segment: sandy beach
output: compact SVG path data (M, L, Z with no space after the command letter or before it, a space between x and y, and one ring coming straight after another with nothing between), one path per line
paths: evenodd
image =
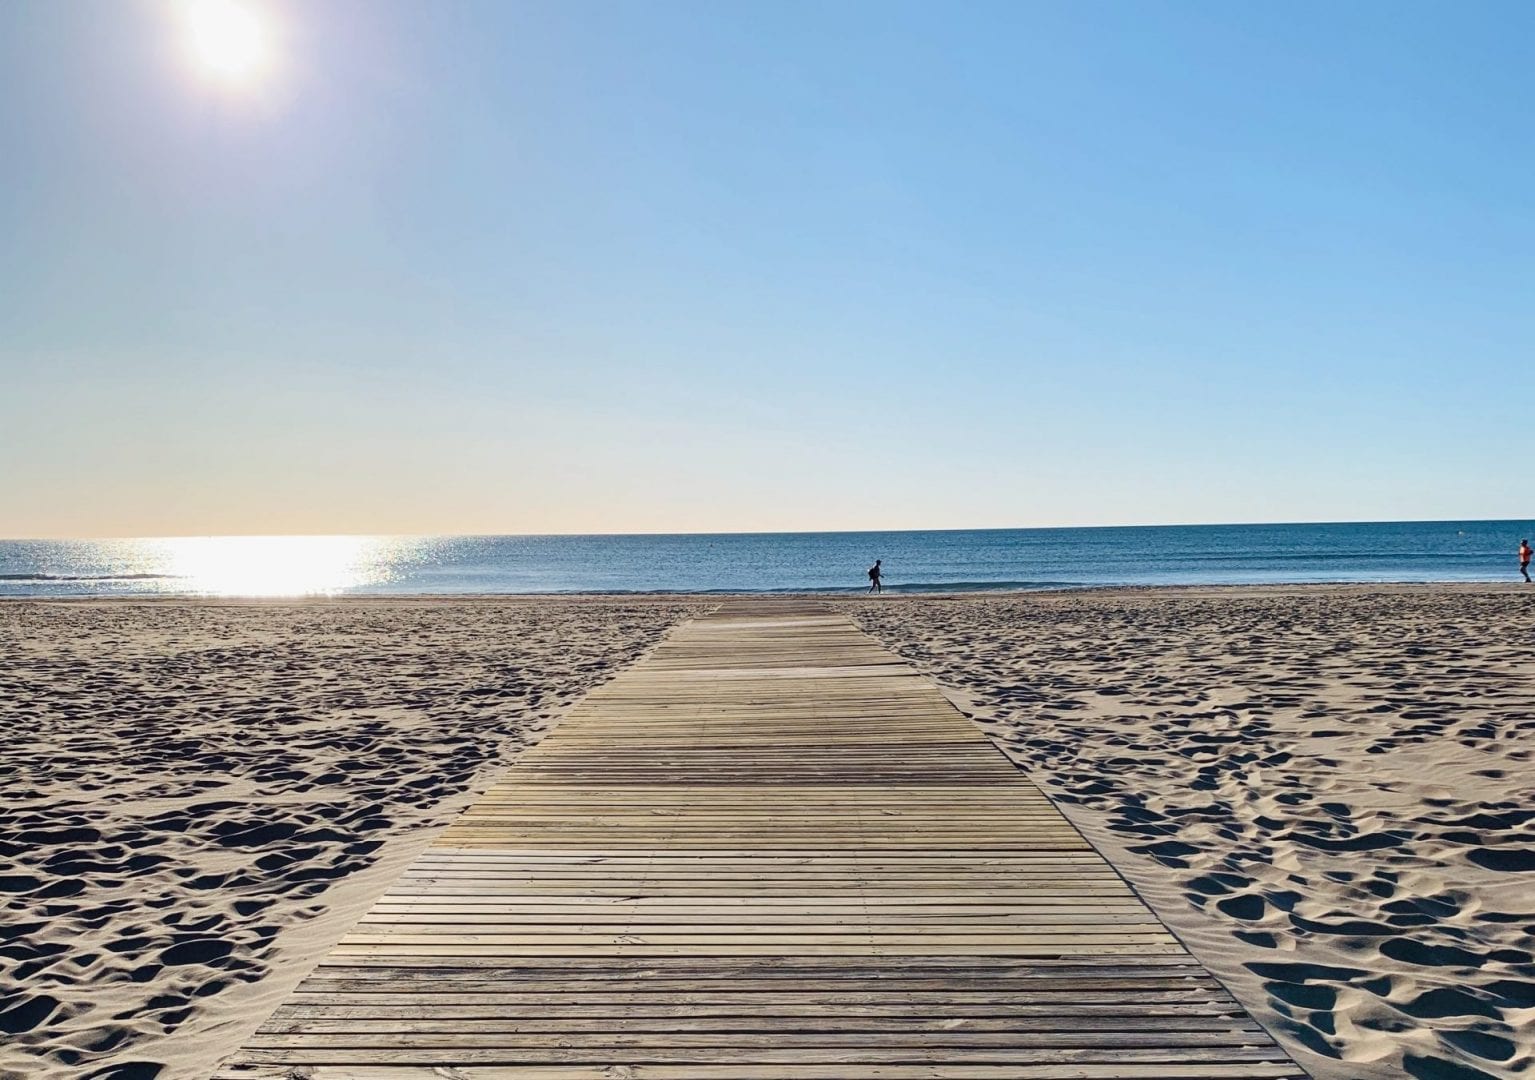
M1527 1076L1535 1050L1535 898L1535 597L1527 586L1343 587L1136 590L951 598L881 598L844 605L875 636L931 674L1061 806L1200 958L1316 1077L1331 1080L1405 1076L1451 1080Z
M256 1026L413 856L517 750L539 740L549 722L590 688L646 652L697 605L675 600L433 600L418 601L268 602L122 601L0 604L0 774L8 778L0 814L0 1077L11 1080L77 1077L201 1079Z
M1535 595L1515 588L1347 586L852 598L830 601L937 681L1045 789L1188 945L1316 1077L1512 1078L1527 1073L1535 1046L1535 763L1535 666L1527 647ZM5 943L0 953L0 1077L199 1078L237 1046L443 824L586 690L645 653L674 625L714 599L16 602L1 605L0 763L11 780L0 816Z

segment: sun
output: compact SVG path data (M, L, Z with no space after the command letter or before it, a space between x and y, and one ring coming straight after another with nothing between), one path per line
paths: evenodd
M267 12L250 0L182 0L181 13L185 43L189 57L201 73L212 80L231 86L248 86L259 81L272 65L274 52L273 29Z

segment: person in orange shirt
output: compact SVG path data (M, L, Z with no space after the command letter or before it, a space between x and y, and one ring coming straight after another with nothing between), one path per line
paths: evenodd
M1519 557L1519 568L1524 580L1528 583L1532 582L1528 570L1532 555L1535 551L1532 551L1527 539L1521 539L1518 553Z

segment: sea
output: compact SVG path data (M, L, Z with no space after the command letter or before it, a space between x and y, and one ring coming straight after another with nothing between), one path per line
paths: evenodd
M561 593L626 593L849 592L867 589L866 571L876 558L882 560L885 588L896 593L1058 589L1108 586L1371 582L1462 582L1519 580L1515 552L1520 538L1535 537L1535 523L1520 521L1441 521L791 533L471 536L233 536L82 540L0 540L0 597L406 595Z

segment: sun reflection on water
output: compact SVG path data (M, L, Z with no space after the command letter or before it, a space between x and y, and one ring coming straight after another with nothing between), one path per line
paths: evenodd
M329 595L389 581L406 542L396 538L356 536L219 536L194 538L167 538L141 541L144 559L172 582L175 590L214 596L262 597Z

